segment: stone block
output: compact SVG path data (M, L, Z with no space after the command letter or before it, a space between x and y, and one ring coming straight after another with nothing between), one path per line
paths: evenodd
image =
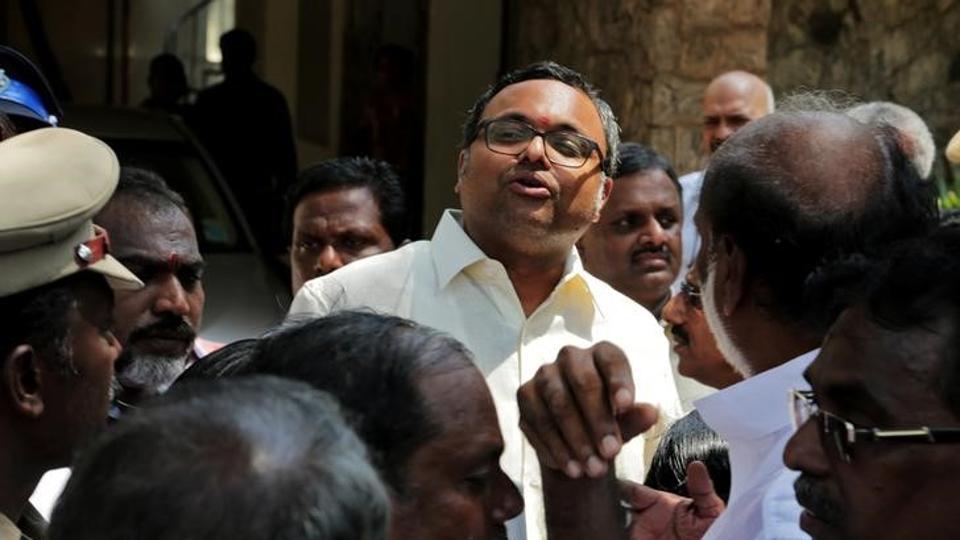
M702 81L692 81L668 75L656 79L652 86L652 94L651 123L655 126L699 125L702 114L702 97L706 84Z
M721 31L734 26L755 26L761 28L765 28L770 16L771 0L681 0L679 3L681 7L682 31L688 37L691 33Z

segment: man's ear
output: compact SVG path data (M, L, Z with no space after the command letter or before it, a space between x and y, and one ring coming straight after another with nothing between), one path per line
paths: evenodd
M613 185L613 180L605 175L603 175L603 182L600 189L597 194L597 198L595 202L595 210L591 220L592 224L599 221L602 209L608 200L612 191Z
M725 235L720 239L719 248L720 256L725 259L725 264L717 265L725 268L725 274L717 276L718 284L722 289L723 295L719 308L724 315L730 317L744 298L746 283L746 260L743 252L736 244L730 236Z
M2 382L16 412L22 415L34 418L38 417L43 413L44 405L41 389L42 385L42 371L39 367L39 359L33 347L24 343L15 347L5 358L2 371Z
M469 158L469 152L466 148L459 152L457 170L457 182L453 191L458 194L460 193L460 187L466 172Z

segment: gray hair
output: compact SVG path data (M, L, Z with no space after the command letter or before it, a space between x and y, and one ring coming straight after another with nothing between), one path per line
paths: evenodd
M936 148L931 132L925 122L916 112L904 106L895 103L883 101L874 101L856 106L847 111L848 115L866 124L886 124L892 126L906 139L905 151L921 177L925 179L929 178L935 158Z
M368 461L364 446L344 421L333 398L302 383L273 377L248 377L182 385L146 408L134 411L80 457L54 514L49 533L50 539L207 538L302 540L384 540L388 533L389 500L384 486Z

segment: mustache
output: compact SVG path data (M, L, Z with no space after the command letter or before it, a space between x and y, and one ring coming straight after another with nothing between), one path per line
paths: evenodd
M712 139L710 142L710 147L711 153L716 152L719 147L727 140L725 139Z
M679 326L675 325L671 325L669 330L674 339L676 343L686 346L690 344L690 338L688 332L683 328Z
M127 341L130 343L144 339L159 338L177 340L187 342L192 342L196 337L196 331L184 318L173 315L163 315L160 319L155 322L132 331Z
M650 253L655 254L660 254L664 255L664 258L668 260L672 258L672 254L665 244L654 246L642 246L632 251L630 259L635 260L642 255Z
M827 494L827 490L822 480L817 480L802 474L794 483L794 487L796 498L799 504L811 512L820 520L831 525L842 523L843 513L841 506L836 500Z

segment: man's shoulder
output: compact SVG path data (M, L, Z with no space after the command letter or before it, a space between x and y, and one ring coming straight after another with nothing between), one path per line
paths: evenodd
M659 330L659 324L651 312L604 281L584 270L583 276L598 307L605 317L610 319L614 322L628 326L639 325L645 325Z
M425 262L430 262L430 241L418 241L403 246L395 250L358 260L331 273L308 281L298 293L290 312L296 312L332 309L346 309L360 307L374 307L394 303L412 273L423 267ZM306 306L311 303L318 304L313 309Z

